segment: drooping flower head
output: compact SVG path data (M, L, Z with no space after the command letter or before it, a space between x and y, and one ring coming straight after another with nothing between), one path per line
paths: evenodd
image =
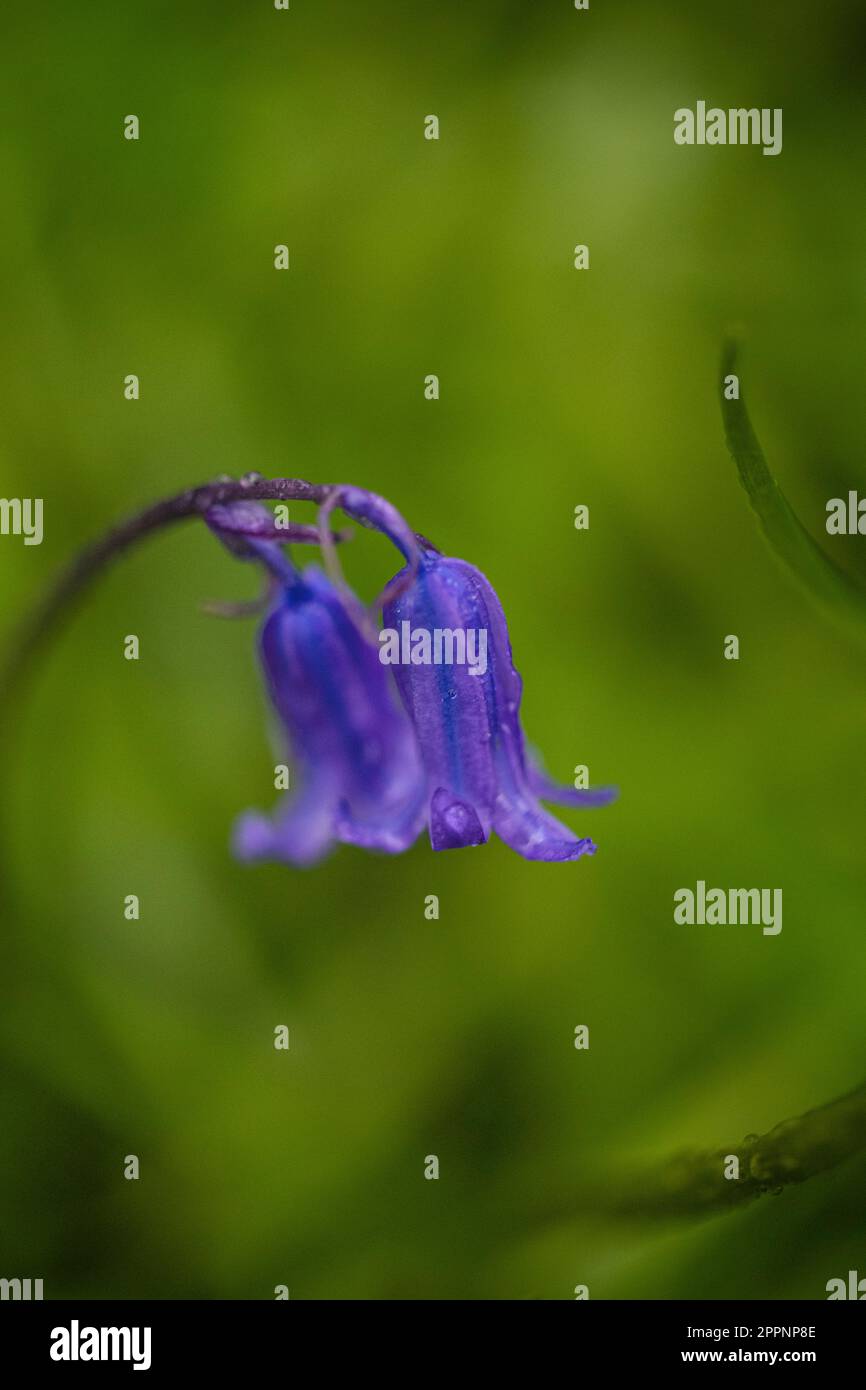
M514 667L505 615L495 591L482 573L466 561L447 557L425 544L414 581L384 605L384 630L407 638L406 658L393 665L396 682L418 738L428 783L430 839L435 850L482 844L492 831L524 858L564 862L596 851L590 838L580 838L541 807L539 797L582 808L603 805L615 796L614 789L577 790L552 783L528 755L519 716L523 682ZM474 655L474 660L454 661L454 652Z
M502 606L487 579L467 562L446 557L412 530L388 501L363 489L248 473L239 479L223 477L158 500L105 531L71 560L17 632L0 674L0 709L8 711L34 658L84 591L119 555L162 528L190 518L203 519L236 559L258 564L267 582L260 601L206 606L223 617L265 612L258 643L267 690L279 723L281 754L290 747L299 786L282 797L273 818L249 811L238 823L234 843L240 857L306 864L319 859L336 840L396 854L410 846L426 823L435 850L481 844L494 831L523 857L549 861L572 860L595 850L589 837L579 838L541 808L542 798L580 807L599 806L615 795L611 789L592 792L556 786L545 777L526 750L520 723L521 680L515 670ZM330 531L329 515L338 504L349 516L387 535L402 554L405 567L385 586L377 605L392 626L377 634L367 611L342 579L334 543L346 535ZM261 501L314 503L321 507L318 526L289 525L285 505L278 520ZM284 550L291 543L320 545L329 578L314 566L300 571Z
M300 789L283 800L273 820L252 811L240 819L234 842L242 859L281 859L298 865L315 861L337 840L394 853L407 849L426 824L435 851L483 844L493 832L527 860L568 861L596 851L592 840L575 834L541 807L541 798L583 808L603 805L616 794L612 789L578 790L553 784L527 752L520 720L522 681L514 667L506 621L499 599L485 576L466 561L447 557L414 533L386 499L352 487L331 489L321 509L317 535L335 580L311 567L300 573L285 556L270 513L253 503L210 509L208 522L238 558L260 560L269 576L268 610L259 641L268 690L300 775ZM377 640L364 609L339 576L328 518L337 505L354 518L387 534L407 561L380 596L384 627Z
M207 516L208 523L240 558L260 560L271 578L267 612L258 642L268 693L292 755L299 788L285 797L273 819L253 811L243 816L236 827L234 845L239 857L246 860L276 859L299 865L316 862L337 840L392 853L403 851L417 838L424 821L423 778L416 739L388 675L379 660L375 640L357 619L358 601L344 595L314 566L298 572L273 539L273 523L267 510L247 503L243 511L227 508Z

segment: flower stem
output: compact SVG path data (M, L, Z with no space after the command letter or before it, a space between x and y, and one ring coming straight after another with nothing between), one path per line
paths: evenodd
M589 1176L582 1186L538 1199L533 1205L532 1220L547 1223L589 1214L641 1222L698 1219L732 1211L768 1193L779 1195L783 1189L816 1178L866 1150L866 1084L836 1100L779 1123L763 1135L753 1134L720 1148L679 1152L655 1164L618 1168ZM730 1161L737 1158L736 1170Z
M334 489L332 485L310 483L304 480L283 478L267 480L251 473L241 480L223 479L197 486L160 501L129 517L84 548L69 564L19 625L0 668L0 710L5 714L20 688L24 677L48 639L58 631L90 584L117 558L147 536L165 527L190 518L201 517L209 508L242 500L299 501L322 504Z

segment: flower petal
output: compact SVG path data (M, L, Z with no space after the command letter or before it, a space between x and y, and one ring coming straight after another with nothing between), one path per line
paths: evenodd
M238 818L233 835L233 849L237 857L244 862L275 860L302 867L310 865L323 858L333 844L336 802L333 793L322 783L314 780L296 796L291 798L273 819L253 810Z
M546 774L533 757L529 756L526 763L528 787L537 797L568 806L590 808L604 806L616 799L618 795L618 787L605 787L580 789L557 783Z
M415 803L401 813L393 814L390 819L366 820L357 818L344 800L339 807L335 827L336 837L343 842L365 849L393 854L402 853L414 843L423 828L425 819L423 799L418 798Z
M485 839L489 833L497 780L492 761L490 705L487 689L489 674L474 677L466 665L410 663L393 666L395 681L417 736L432 795L442 790L471 807ZM483 619L460 570L451 569L457 563L427 554L422 558L418 576L409 588L384 607L384 624L401 634L403 630L433 633L436 629L454 631L478 625Z
M355 622L340 594L323 574L311 567L282 588L261 633L260 647L271 698L294 754L302 790L284 801L272 822L255 813L242 818L235 837L236 850L242 858L278 858L297 865L316 861L336 838L396 853L408 848L422 828L426 784L414 734L375 648Z
M578 839L568 828L524 795L513 791L509 796L503 792L498 797L494 815L493 826L496 833L507 845L525 858L549 862L565 862L596 852L596 847L590 838Z

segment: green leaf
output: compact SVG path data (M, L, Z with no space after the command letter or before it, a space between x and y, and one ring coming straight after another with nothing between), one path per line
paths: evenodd
M814 540L797 517L768 467L763 451L752 427L741 389L737 400L725 399L724 380L736 369L737 343L729 340L723 349L720 378L722 413L728 448L737 466L740 479L770 545L778 558L823 610L852 629L866 643L866 589L837 565Z

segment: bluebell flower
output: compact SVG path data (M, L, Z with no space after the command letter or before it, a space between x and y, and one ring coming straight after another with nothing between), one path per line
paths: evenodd
M314 863L338 840L389 853L402 852L416 839L424 825L424 781L416 739L372 637L358 618L359 602L341 591L314 566L299 572L283 554L267 509L245 503L243 512L232 507L208 514L206 520L239 558L260 560L271 577L268 611L260 633L259 648L269 695L292 756L300 788L284 797L273 818L252 811L239 818L234 837L234 850L242 860L278 859L298 866Z
M591 838L580 838L541 807L540 798L578 807L602 806L616 795L614 789L582 790L555 785L527 753L519 715L523 682L514 667L506 621L499 599L483 573L464 561L446 557L425 544L414 580L384 605L383 624L390 642L401 641L401 652L392 669L403 701L416 732L427 777L430 838L435 851L484 843L492 831L520 855L533 860L568 861L596 851ZM454 662L455 652L473 658Z
M265 479L253 472L238 480L220 478L159 500L107 531L72 561L23 629L0 678L0 703L11 699L27 663L76 597L119 555L160 528L188 518L202 518L237 559L258 564L267 581L259 601L208 606L227 617L265 612L258 645L269 697L277 716L282 747L291 749L299 788L282 798L273 817L248 811L237 824L234 848L243 859L279 859L296 865L316 862L337 840L396 854L407 849L427 824L435 850L481 844L494 832L527 859L570 861L596 849L589 838L576 836L541 807L542 798L582 807L602 805L614 795L613 790L585 791L554 785L527 752L520 722L521 681L513 665L507 626L499 600L484 575L466 562L446 557L415 533L386 499L354 487L317 484L295 478ZM329 515L338 506L356 520L387 535L404 557L405 566L384 589L378 602L390 627L377 635L370 616L343 580L334 543L345 536L331 531ZM282 525L261 501L318 503L318 526ZM314 567L299 570L284 550L288 543L319 544L329 576Z
M592 840L575 834L541 807L541 799L583 808L603 805L616 794L612 789L581 790L552 783L527 751L519 716L523 683L514 667L505 615L492 586L480 571L462 560L446 557L412 531L388 501L358 488L333 488L321 509L319 531L297 528L294 540L319 539L336 580L311 567L300 573L286 557L269 511L252 502L211 509L205 519L238 558L260 561L269 575L268 608L259 643L269 693L300 775L300 790L285 798L272 819L252 811L241 818L235 834L235 850L242 859L280 859L297 865L315 862L337 840L397 854L412 844L426 823L435 851L484 844L492 832L527 859L565 862L596 851ZM384 625L377 644L364 610L340 577L327 518L337 505L356 519L389 535L407 562L381 595Z

